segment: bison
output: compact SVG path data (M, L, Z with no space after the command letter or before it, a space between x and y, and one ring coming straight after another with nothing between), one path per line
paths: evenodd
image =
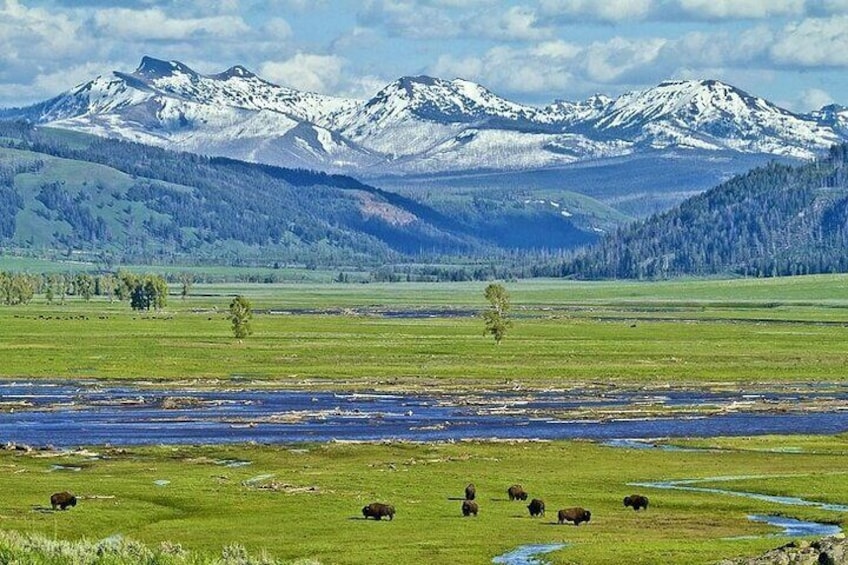
M473 483L466 486L465 491L465 499L468 500L474 500L476 496L476 489L474 484Z
M533 498L527 507L529 511L531 517L540 516L545 515L545 504L543 500Z
M462 504L462 512L463 516L467 517L471 515L477 516L479 509L478 504L471 500L464 500Z
M623 502L625 507L631 506L637 512L640 508L647 509L648 505L648 498L645 496L637 494L633 494L625 497Z
M392 520L395 513L395 509L392 505L375 502L365 506L362 509L362 513L365 519L371 517L381 521L382 517L387 516L389 520Z
M53 509L61 508L61 510L66 510L68 506L75 506L77 502L76 497L68 492L65 491L52 494L50 499L51 505Z
M510 500L526 500L528 496L521 485L517 484L508 487L508 495Z
M573 522L576 527L582 522L589 522L591 517L590 511L580 507L573 507L575 508L561 509L558 512L558 521L561 525L566 522Z

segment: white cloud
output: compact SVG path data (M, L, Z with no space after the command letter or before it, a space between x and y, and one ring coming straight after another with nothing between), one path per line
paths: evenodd
M484 74L484 62L483 58L472 56L458 58L451 55L441 55L435 63L429 68L428 73L435 76L449 78L447 79L460 78L468 80L479 80Z
M534 57L542 59L556 60L571 60L577 57L583 51L583 47L576 44L567 42L562 40L555 40L542 43L531 47L529 53Z
M341 85L336 94L343 97L364 100L370 99L379 91L396 78L388 79L371 75L350 78L345 84Z
M377 26L385 29L386 33L391 36L419 39L454 37L460 34L463 28L462 24L457 17L453 16L452 12L442 7L428 5L410 0L368 0L358 17L364 26Z
M158 8L143 10L133 10L121 8L98 10L91 19L96 33L123 40L184 40L198 37L231 38L242 36L250 30L249 26L238 16L231 15L196 18L175 18Z
M534 40L550 36L554 29L546 24L532 7L524 6L506 6L480 0L368 0L359 14L359 20L362 26L383 28L389 36L414 39L465 38L489 38L501 41Z
M705 21L762 20L773 18L807 17L817 15L848 14L848 0L540 0L539 5L543 14L557 18L564 23L589 21L609 23L631 23L635 21L654 21L677 22Z
M458 58L447 55L442 55L429 72L437 76L453 78L457 77L478 82L498 93L508 92L513 93L535 94L553 91L560 92L571 86L574 78L570 69L572 58L556 60L546 56L534 54L533 50L503 46L492 48L481 56L473 56Z
M65 14L52 12L42 8L28 8L16 0L5 0L0 10L0 49L5 65L12 66L17 62L39 61L43 59L61 59L79 54L87 42L80 34L81 24Z
M805 112L819 109L827 105L835 103L833 97L827 92L821 89L815 88L810 88L802 90L796 101L791 106L798 111Z
M646 19L654 8L655 0L540 0L540 6L542 13L551 16L577 20L596 20L613 23Z
M471 19L468 28L475 35L485 37L491 37L503 40L534 40L550 36L553 30L548 27L541 26L536 12L528 8L515 6L502 13L488 12L477 18Z
M270 19L263 24L262 32L269 40L276 41L288 39L292 36L292 29L289 23L284 18L275 17Z
M76 85L84 83L98 76L112 76L111 71L119 67L118 63L110 62L90 62L68 67L64 67L55 71L42 73L36 76L32 86L45 96L53 96L58 93L69 89Z
M728 19L759 19L777 16L802 16L806 7L806 0L676 0L680 8L685 14L699 18L727 20Z
M340 83L345 60L338 56L332 55L321 55L302 53L298 53L289 59L281 62L269 61L262 63L259 74L265 78L282 85L297 89L320 93L332 94Z
M829 18L812 18L788 25L782 31L770 50L773 61L780 65L804 67L848 67L848 15Z
M645 69L655 63L667 41L660 38L633 40L616 37L609 41L601 43L593 43L586 51L584 63L587 77L592 81L602 83L613 83L618 81L626 74Z

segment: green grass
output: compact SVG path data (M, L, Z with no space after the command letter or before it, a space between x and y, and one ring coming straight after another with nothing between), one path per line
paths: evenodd
M43 457L38 454L0 453L0 511L4 528L71 539L99 539L120 534L156 547L163 539L200 553L219 554L222 547L236 542L254 553L265 551L279 559L316 559L325 563L391 562L396 563L483 563L524 543L567 543L568 547L549 556L553 563L621 563L621 555L633 556L628 563L710 563L724 557L756 553L780 544L780 538L729 540L724 538L771 533L773 528L747 521L747 514L785 514L800 518L842 522L844 515L729 496L642 489L651 499L649 511L637 513L623 507L621 499L635 490L628 482L741 474L766 476L755 481L721 482L722 488L770 491L848 502L848 492L821 479L823 473L846 467L848 443L843 435L828 440L839 449L828 455L785 454L769 452L688 453L608 448L584 442L417 444L331 444L296 446L250 446L133 448L126 451L106 450L98 460L83 456ZM517 481L532 495L546 500L547 517L529 519L524 503L507 501L506 488ZM577 527L556 525L556 509L580 504L592 511L591 523ZM360 507L376 499L394 504L398 513L392 522L361 519ZM42 512L52 491L66 489L82 497L77 507L64 512ZM475 482L481 514L476 518L461 518L460 503L465 484ZM218 462L227 459L250 460L250 466L229 469ZM56 463L83 466L79 472L49 470ZM271 475L253 484L277 486L277 490L251 487L251 478Z
M139 379L226 379L245 376L290 384L316 379L369 386L394 383L405 386L523 383L527 386L565 386L599 382L644 385L821 381L844 382L844 343L848 306L843 298L844 275L761 281L693 281L651 285L624 283L572 283L560 281L531 281L506 285L513 297L513 327L499 346L483 335L483 321L479 317L439 315L442 309L459 309L471 315L484 309L483 283L364 285L197 285L187 301L172 297L166 310L156 313L135 313L124 303L69 298L65 305L48 305L40 298L26 306L0 307L0 377L25 377ZM255 307L254 334L241 342L233 339L226 311L233 295L246 294ZM374 312L423 309L435 310L435 317L391 318Z

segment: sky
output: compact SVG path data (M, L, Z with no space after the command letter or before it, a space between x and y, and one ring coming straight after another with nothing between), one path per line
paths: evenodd
M132 72L144 55L182 62L201 73L213 74L239 64L277 85L326 94L367 100L392 80L409 74L471 80L512 101L541 106L560 100L578 101L596 93L612 96L650 87L669 79L718 79L800 113L831 103L848 104L848 0L173 0L0 0L0 107L21 106L41 101L113 70Z

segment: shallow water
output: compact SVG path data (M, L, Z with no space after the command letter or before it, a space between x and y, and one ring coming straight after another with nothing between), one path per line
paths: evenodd
M493 558L492 563L503 565L538 565L545 562L539 556L564 548L566 544L535 544L521 546L505 554Z
M734 496L754 499L766 502L794 506L814 507L819 509L840 512L848 512L848 505L820 502L794 497L768 495L760 493L705 487L693 486L699 483L709 482L730 481L744 479L762 478L767 480L768 476L758 477L716 477L670 481L648 482L640 482L628 483L632 486L670 490L676 490Z
M0 382L0 437L9 442L65 447L80 445L200 444L256 441L260 443L321 442L332 440L368 441L394 439L421 441L456 440L469 438L552 439L582 438L604 440L674 437L808 433L830 434L848 431L848 411L840 409L848 402L848 387L838 384L825 389L756 394L742 392L670 391L659 394L627 391L599 393L595 390L558 392L496 392L462 395L348 393L278 390L235 390L209 391L121 386L96 382ZM701 415L683 414L661 417L612 417L585 419L586 411L602 409L608 414L636 406L687 407L743 406L755 396L765 402L790 404L822 398L831 401L828 411L733 412ZM570 414L582 413L581 418L569 419Z
M751 515L747 518L752 521L764 523L784 529L781 533L775 534L771 534L772 537L802 537L813 536L817 537L832 536L838 534L842 531L838 525L813 522L807 522L791 518L779 516Z

